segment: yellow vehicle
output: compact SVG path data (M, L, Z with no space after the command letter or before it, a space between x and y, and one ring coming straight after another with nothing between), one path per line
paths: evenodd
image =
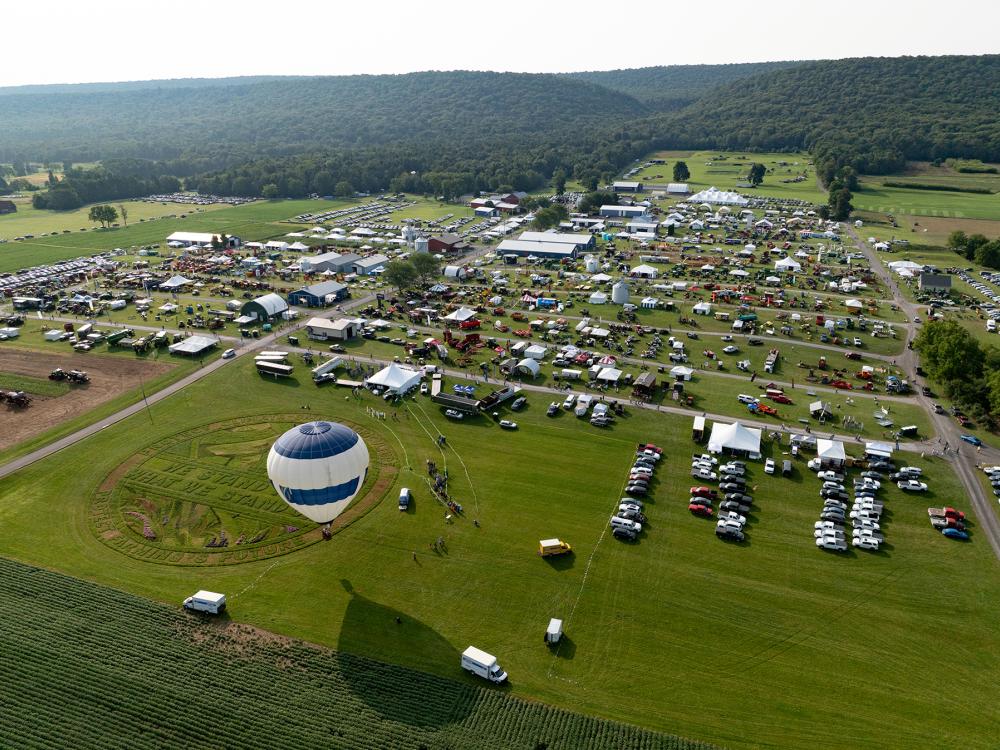
M539 541L539 547L538 554L543 557L565 554L572 552L572 547L567 543L555 538L551 539L547 539Z

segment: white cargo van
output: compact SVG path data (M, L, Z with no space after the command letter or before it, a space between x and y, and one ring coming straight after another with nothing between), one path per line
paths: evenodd
M226 598L224 594L201 590L194 595L184 600L183 604L184 608L192 611L203 612L211 614L219 614L225 609L226 603Z
M496 657L470 645L461 655L461 664L462 668L492 682L499 684L507 680L508 675L498 664Z

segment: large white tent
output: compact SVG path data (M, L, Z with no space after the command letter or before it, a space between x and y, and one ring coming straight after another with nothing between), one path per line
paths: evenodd
M465 307L461 307L443 318L445 320L462 323L475 317L477 313L473 310Z
M846 453L844 443L836 440L822 439L817 439L816 447L817 449L817 456L824 465L843 465L846 460Z
M418 386L420 379L420 372L392 363L374 375L366 380L365 384L371 386L379 386L393 393L402 394L407 392Z
M718 453L727 451L754 456L759 455L762 430L757 428L749 428L738 422L728 424L715 422L713 426L708 445L709 452Z
M692 203L702 203L724 205L736 205L745 206L749 204L749 199L735 192L727 191L720 191L716 187L712 186L694 195L688 201Z
M786 257L775 262L774 266L776 270L788 272L797 272L801 271L801 264L790 257Z

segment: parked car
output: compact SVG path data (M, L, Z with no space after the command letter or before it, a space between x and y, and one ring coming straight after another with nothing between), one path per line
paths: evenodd
M844 481L844 475L828 470L817 472L817 477L822 480L836 482L840 483Z
M624 541L634 541L638 535L634 530L618 527L617 527L612 530L612 535L617 539Z
M692 514L704 517L711 517L714 511L710 506L700 503L692 503L687 507Z
M945 536L952 539L965 540L969 539L969 535L966 531L955 528L945 528L940 532Z
M522 396L514 400L511 404L511 410L516 411L522 410L527 403L527 398Z
M457 420L461 420L464 418L464 414L458 410L452 409L446 409L444 413L446 417Z
M705 486L695 486L690 488L690 494L697 497L714 498L717 496L717 492L714 490Z
M499 427L510 430L516 430L518 427L517 423L513 421L504 419L499 422Z
M236 357L236 350L231 348L226 350L222 354L222 359L228 359Z
M897 482L897 487L901 490L913 492L922 492L927 490L927 484L914 479L909 479Z
M826 550L839 552L843 552L847 550L847 545L845 540L831 537L823 537L815 539L816 547Z
M877 539L861 536L863 537L852 537L852 544L855 548L870 551L878 551L880 543Z
M764 472L768 474L774 474L776 466L774 461L771 457L765 460Z
M551 417L555 416L558 412L559 408L559 404L556 402L551 402L547 409L546 414L547 416Z
M969 434L961 434L960 437L961 440L970 444L974 446L979 447L983 444L981 439L976 436Z
M743 542L745 539L745 533L741 530L729 527L718 527L717 525L715 533L721 539L739 542Z
M710 481L712 482L717 481L718 477L715 473L704 469L695 467L696 468L692 468L691 475L693 478L705 481Z

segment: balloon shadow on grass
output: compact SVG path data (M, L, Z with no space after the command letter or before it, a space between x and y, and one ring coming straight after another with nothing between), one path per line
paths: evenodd
M414 726L433 728L461 722L474 711L480 699L480 693L461 681L460 652L435 630L405 613L378 603L354 591L349 582L343 579L341 583L351 596L343 621L337 647L344 658L343 679L356 698L384 719ZM455 679L449 679L388 663L405 661L455 667ZM350 654L358 655L374 661L352 665Z

